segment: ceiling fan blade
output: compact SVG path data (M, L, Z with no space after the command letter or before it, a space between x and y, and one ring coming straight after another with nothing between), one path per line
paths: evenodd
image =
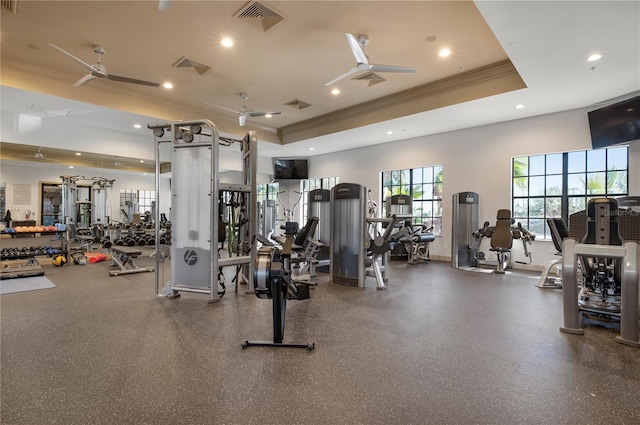
M16 156L38 160L57 161L55 162L59 161L58 159L54 159L52 158L46 157L43 155L38 156L37 154L35 155L16 155Z
M275 112L249 112L245 113L249 116L254 117L259 117L269 115L278 115L282 113L278 111Z
M358 41L352 34L346 33L345 35L355 58L358 64L368 64L368 60Z
M415 73L417 70L417 68L400 66L385 65L377 64L371 64L368 69L372 72L385 72L408 73Z
M325 84L325 86L329 86L353 74L362 70L357 67L355 68L353 68L340 76L336 78Z
M94 79L97 78L95 75L91 74L87 74L79 80L72 86L76 87L80 87L85 84Z
M103 168L134 168L131 166L129 166L119 162L111 163L102 163L94 162L94 165L99 166Z
M112 74L104 75L110 80L120 82L129 83L148 86L157 87L161 86L160 85L159 83L150 82L122 76L120 76Z
M48 43L49 45L63 54L81 65L92 72L95 72L100 73L100 71L93 66L83 61L72 54L61 48L51 43Z
M239 125L242 126L240 127L245 126L246 122L247 116L246 114L240 114L239 117Z

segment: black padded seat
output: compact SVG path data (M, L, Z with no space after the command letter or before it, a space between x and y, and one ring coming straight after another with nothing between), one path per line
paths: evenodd
M292 249L299 250L303 249L305 243L308 237L313 237L315 233L315 230L319 221L319 217L310 217L304 227L297 233L293 242Z
M559 218L550 218L546 220L549 228L550 228L552 240L557 251L557 254L561 254L563 249L562 245L565 238L569 237L569 231L563 219Z

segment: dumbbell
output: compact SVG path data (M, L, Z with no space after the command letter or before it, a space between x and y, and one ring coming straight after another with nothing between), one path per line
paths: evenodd
M112 244L112 243L109 237L108 236L103 238L99 241L102 247L106 249L107 249L111 248Z
M123 244L129 247L133 247L136 243L135 239L133 237L129 236L126 236L122 238Z

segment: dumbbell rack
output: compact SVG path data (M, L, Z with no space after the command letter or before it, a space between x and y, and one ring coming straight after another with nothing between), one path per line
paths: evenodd
M68 265L69 261L69 234L67 230L59 230L57 231L37 231L10 233L5 233L3 234L20 235L28 235L35 237L38 235L58 235L61 242L61 248L45 247L14 248L3 248L0 252L0 260L13 260L33 258L37 256L50 256L58 254L65 255Z

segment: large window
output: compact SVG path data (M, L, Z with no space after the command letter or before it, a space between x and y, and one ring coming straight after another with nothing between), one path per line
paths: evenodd
M257 185L257 202L262 203L264 200L269 199L276 200L277 204L277 196L279 189L279 183L276 182L268 184L261 184Z
M547 218L561 218L567 221L570 214L585 209L589 199L600 197L611 197L626 196L628 192L628 148L625 146L603 149L528 156L514 158L512 164L512 211L515 220L541 237L550 238L549 230L545 224Z
M429 225L433 225L433 233L440 236L442 229L442 210L443 168L441 165L418 168L388 171L382 172L382 185L383 203L386 202L387 197L398 194L410 195L413 201L412 207L413 223L425 223Z
M133 218L133 214L140 214L141 219L147 211L152 214L152 218L155 213L155 191L148 190L122 189L120 191L120 212L119 216L121 221L126 222L132 222Z

